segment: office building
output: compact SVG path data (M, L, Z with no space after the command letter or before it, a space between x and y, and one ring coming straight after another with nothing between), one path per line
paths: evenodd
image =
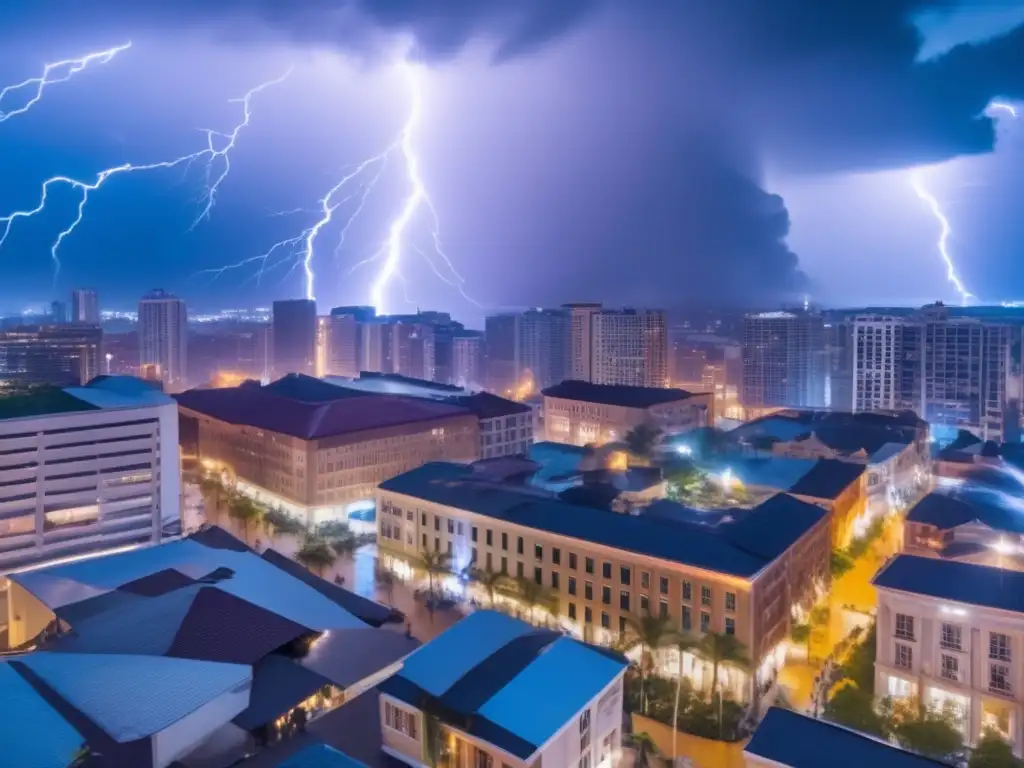
M903 376L905 372L904 365L904 332L910 325L905 318L883 315L856 316L852 324L854 395L850 403L832 401L835 408L851 408L855 411L897 410L913 406L904 402Z
M455 339L466 333L465 327L460 323L448 320L433 322L434 370L433 381L445 384L456 384L454 350Z
M825 406L825 385L828 363L825 341L824 323L820 314L807 311L779 311L748 314L744 320L743 379L740 402L751 416L782 407L817 408Z
M329 359L327 367L327 375L337 376L356 377L363 368L363 325L373 320L376 315L374 307L349 306L332 308L330 317L329 340Z
M474 390L483 388L484 352L484 338L481 332L465 331L452 338L452 379L451 384L464 388Z
M875 696L912 702L950 713L966 744L974 746L986 731L993 730L1011 745L1015 756L1024 755L1024 706L1020 699L1024 683L1024 603L1024 572L903 553L890 560L872 581L877 592L877 638L875 668Z
M521 334L520 330L521 314L506 313L485 318L485 383L488 391L506 397L513 397L521 385Z
M604 310L590 314L591 357L591 382L595 384L643 387L667 387L669 383L669 364L667 318L663 310L645 310L623 309L619 310Z
M711 425L714 420L714 396L710 393L691 393L684 390L655 387L639 387L616 385L601 385L569 380L543 390L544 406L545 440L576 445L600 444L621 441L633 429L642 424L657 428L663 434L672 435Z
M431 381L435 380L435 325L430 322L422 322L418 316L391 318L383 337L390 342L390 351L387 357L391 365L385 364L385 373L392 373L407 377Z
M90 325L100 325L100 316L97 292L91 289L77 289L72 292L72 305L71 322Z
M187 313L184 301L162 290L155 290L142 298L138 306L140 367L149 377L162 382L168 391L175 392L187 387Z
M575 380L592 382L592 316L601 310L601 303L576 303L563 305L570 315L570 335L569 350L570 364L569 377Z
M274 363L274 369L277 376L284 376L290 373L297 373L313 376L316 371L317 335L317 318L315 301L308 299L274 300L272 312Z
M845 410L854 408L855 349L854 322L844 319L831 322L825 324L826 343L828 362L828 375L826 385L826 406L838 410Z
M433 460L470 461L479 458L479 419L468 409L440 402L357 391L300 375L290 375L263 387L251 381L234 388L191 390L176 396L183 421L183 442L185 452L226 473L243 492L271 506L281 508L311 525L333 519L346 520L371 504L376 486L381 480Z
M180 520L180 474L178 454L178 417L174 401L140 380L126 377L99 377L85 387L49 388L0 398L0 483L0 574L56 559L160 541L163 526Z
M98 326L66 326L29 326L0 331L0 381L14 382L24 384L46 384L61 386L85 384L101 373L100 365L103 345L103 333Z
M439 715L440 738L448 747L451 767L504 765L513 768L578 765L610 768L616 764L622 740L623 678L628 662L623 656L589 646L555 631L534 626L492 610L480 610L466 617L406 658L400 671L380 684L379 714L385 755L409 766L422 765L428 715L436 711Z
M527 396L543 389L560 383L570 377L570 315L564 310L531 309L523 313L519 323L519 355L520 379L529 382L529 391L524 391L522 396Z
M719 669L719 688L744 701L768 691L784 658L793 608L828 585L831 541L827 511L780 493L715 525L698 524L691 510L669 501L656 502L639 516L573 504L536 489L493 482L472 466L433 462L380 483L377 499L378 544L384 566L401 570L428 551L451 552L454 573L469 565L534 580L558 594L550 607L558 624L577 637L608 645L627 632L629 617L648 613L668 617L683 631L698 633L716 632L736 635L755 664L751 674L735 668ZM698 687L710 685L711 667L693 655L665 649L654 653L655 668L663 675L685 675Z

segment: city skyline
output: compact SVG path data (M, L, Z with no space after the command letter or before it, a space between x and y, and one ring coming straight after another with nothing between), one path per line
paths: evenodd
M1018 166L1024 122L1019 121L1021 12L1016 4L998 11L924 2L840 5L811 12L797 0L777 9L780 18L802 18L778 45L768 35L773 15L753 7L726 20L709 7L676 12L656 3L644 10L580 0L556 20L537 3L519 3L500 14L484 3L465 19L432 17L403 7L385 19L367 5L351 35L332 42L313 32L312 18L330 28L330 10L262 17L229 4L216 11L120 10L118 2L104 2L74 36L47 34L56 17L20 8L7 28L20 39L0 56L0 84L41 76L43 63L111 50L31 101L32 89L5 93L0 143L11 182L0 195L0 217L35 204L42 181L59 173L100 187L91 193L82 223L60 242L57 287L50 245L75 218L76 190L55 185L45 217L14 222L0 261L0 305L31 297L39 303L106 275L108 302L121 307L158 285L203 308L228 292L259 306L309 293L308 265L316 274L315 296L326 306L370 303L390 251L392 223L399 227L401 265L378 295L389 313L439 306L476 325L485 308L559 304L576 296L609 304L674 308L698 300L721 306L768 306L809 295L826 304L958 303L967 292L981 303L1011 301L1024 296L1024 270L1013 257L1021 234L1011 206L1020 193ZM189 63L178 62L162 28L189 29ZM186 71L203 88L181 89L160 73ZM310 260L304 257L306 236L331 209ZM670 71L701 71L702 88L665 78ZM244 30L229 43L210 33L237 18ZM364 160L371 163L333 198L324 195ZM198 127L233 137L208 149ZM451 268L435 249L433 212ZM291 240L268 263L259 258L277 243ZM577 86L581 77L605 83L600 90ZM417 74L395 64L406 50ZM70 143L64 120L80 119ZM199 169L209 162L213 192ZM942 247L955 265L951 282Z

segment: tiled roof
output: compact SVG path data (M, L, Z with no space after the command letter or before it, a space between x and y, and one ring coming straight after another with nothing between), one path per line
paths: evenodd
M664 516L623 515L590 507L585 507L503 486L473 482L470 468L450 463L430 463L379 484L381 489L473 512L538 530L546 531L627 551L747 578L754 576L771 561L758 552L777 551L780 546L789 546L824 514L824 510L788 496L767 506L763 518L752 511L750 527L764 525L766 540L759 546L752 546L743 528L737 532L738 545L721 531L698 525L682 525ZM779 517L789 515L789 520L770 520L772 509L781 509Z
M865 473L866 469L865 465L833 459L824 459L816 462L814 466L788 489L790 493L816 498L833 500L845 491Z
M872 583L877 587L886 588L972 605L999 609L1024 614L1024 571L1006 569L950 560L902 554L895 557L875 576Z
M745 513L739 515L735 522L720 526L721 533L732 545L761 559L766 563L775 560L806 533L827 516L827 511L815 504L805 502L782 492L772 496Z
M543 396L633 408L646 408L660 404L681 401L692 396L690 392L680 389L631 386L621 385L602 385L576 380L567 380L553 386L545 388L542 392Z
M744 751L748 754L788 768L865 768L935 768L949 764L906 751L862 733L774 706L767 712Z
M129 741L153 735L172 725L218 696L252 680L249 666L159 657L106 654L67 654L36 652L19 658L18 662L32 670L69 703L89 718L117 741Z
M931 492L925 496L907 513L906 521L931 525L943 530L963 525L979 516L972 504L948 494L939 492Z
M448 404L465 408L471 411L481 419L487 419L528 413L532 411L529 405L504 398L487 392L482 391L473 394L452 396L443 400Z
M575 715L620 675L628 664L623 657L584 644L554 631L534 628L524 622L492 611L478 611L467 617L409 656L400 672L380 685L380 691L422 709L437 708L442 720L492 744L526 761Z
M458 406L417 398L386 395L366 395L346 397L328 401L308 402L278 395L264 387L242 385L236 388L192 390L174 396L180 406L227 423L250 426L306 440L342 435L407 424L424 423L467 414L467 410Z
M911 509L907 516L907 521L931 525L941 530L947 530L976 521L997 531L1015 534L1024 534L1024 517L1019 510L1019 494L1013 491L1005 492L998 489L972 484L950 493L936 491L928 494Z
M326 685L330 682L313 671L304 668L293 660L281 655L271 655L261 660L253 666L253 682L248 707L237 715L231 722L248 732L277 719Z
M280 764L277 768L367 768L364 764L325 744L313 744L299 751Z
M0 719L0 743L3 755L2 762L15 766L32 766L36 768L67 768L76 752L84 742L83 736L37 693L31 685L6 662L0 662L0 699L3 703L3 715Z

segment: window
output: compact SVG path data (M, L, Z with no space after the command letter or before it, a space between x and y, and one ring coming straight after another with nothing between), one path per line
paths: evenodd
M542 583L542 568L538 566L534 568L534 580L536 584L541 585Z
M912 669L912 647L899 643L895 643L895 666L906 669Z
M712 592L711 587L707 586L701 586L701 604L708 606L712 605Z
M501 559L501 572L507 574L508 572L508 564L507 557L503 556Z
M474 564L477 562L477 550L474 546L474 548L471 548L471 558L470 562Z
M436 531L440 531L440 524L441 520L440 516L435 516L434 521L434 530Z
M501 549L507 552L508 548L508 534L503 532L501 535Z
M559 578L559 574L556 570L551 573L551 587L556 590L560 588Z
M535 544L535 559L539 561L543 561L543 547L539 544Z
M464 535L464 529L463 524L462 522L458 522L456 527L456 531L457 535L461 537L462 536Z
M524 578L524 565L521 561L517 561L517 578Z
M962 651L962 628L958 625L947 623L943 623L941 629L941 634L940 643L941 647L952 650Z
M575 603L568 603L567 609L568 611L568 617L572 620L576 620L576 607Z
M994 632L990 634L990 649L989 654L990 658L1002 661L1011 661L1010 639L1008 635Z
M591 739L590 716L590 709L585 709L579 720L580 748L581 758L579 762L579 768L590 768L590 753Z
M683 605L681 610L682 616L681 622L682 626L682 630L688 632L692 630L692 622L691 609L687 606Z
M630 611L630 593L624 590L620 592L620 610L626 611Z
M958 665L959 659L955 656L947 654L942 654L941 659L941 674L942 678L954 681L959 680L959 674Z
M552 562L555 565L560 565L560 548L552 548L552 554L551 552Z
M725 594L725 610L731 612L735 612L736 608L736 593L727 591Z
M604 562L602 566L602 574L603 578L608 579L612 579L612 564L609 562Z
M666 599L659 599L659 618L666 619L669 617L668 602Z
M895 636L900 638L914 640L914 616L897 613L896 617Z
M701 610L700 617L700 630L703 634L709 632L710 628L711 615L707 612Z
M488 546L493 546L493 530L487 528L485 536L486 544Z
M629 566L620 566L620 583L625 586L629 586L631 581L631 571Z
M650 589L650 576L649 572L641 572L640 576L641 582L641 587L644 589Z
M688 581L682 581L682 592L683 600L689 601L692 600L692 584Z
M669 581L668 577L662 576L659 580L659 588L660 594L667 595L669 591Z
M989 687L992 691L1009 694L1012 690L1009 664L992 664L990 668L990 674Z
M436 551L440 551L440 539L437 537L435 537L434 542L434 550Z
M585 584L584 595L586 600L593 600L593 587L592 582L586 581Z
M735 635L735 619L731 617L725 617L725 635Z
M418 739L417 730L418 719L411 713L407 712L388 701L385 701L385 725L388 727L400 732L413 739Z
M568 577L567 591L569 595L577 595L577 585L575 577Z
M493 566L492 553L487 551L486 556L486 570L491 571L493 570Z
M577 570L577 557L575 553L569 553L568 562L569 568L573 570Z
M624 635L627 630L627 619L623 616L619 616L619 631L620 635Z
M611 588L608 586L602 586L602 603L606 605L611 605Z
M474 543L478 541L478 530L477 526L471 526L471 539Z
M585 606L584 613L584 619L586 624L592 623L592 610L589 606Z
M609 613L602 611L601 616L601 626L606 629L610 628L610 622Z
M493 757L487 752L478 748L475 748L475 768L493 768Z
M593 558L587 557L585 560L585 572L589 574L593 574L595 565Z
M640 601L640 612L644 615L650 612L649 599L647 595L642 594L639 599Z
M453 553L453 544L451 540L446 541L447 553L450 555L454 554Z
M524 552L524 539L520 536L517 540L517 554L522 555Z
M422 545L424 550L426 550L428 545L428 538L426 533L422 534Z

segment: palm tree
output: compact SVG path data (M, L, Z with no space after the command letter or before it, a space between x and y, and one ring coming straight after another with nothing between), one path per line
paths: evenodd
M243 531L243 538L246 544L248 544L250 525L261 521L263 510L258 505L246 496L240 494L236 494L231 497L228 510L230 517L242 525Z
M474 568L469 569L468 574L469 579L478 585L487 592L491 607L494 608L496 600L495 596L498 589L509 582L509 576L505 572L499 571L495 571L488 567L484 569Z
M678 717L683 675L683 654L687 652L694 653L699 652L701 639L693 634L682 632L676 632L674 642L679 654L679 665L672 722L673 731L672 750L673 765L677 754Z
M315 570L321 578L324 571L335 563L337 556L328 542L324 539L313 536L308 536L295 556L296 560L309 570Z
M641 712L646 715L645 686L646 671L653 665L653 653L676 642L677 632L674 624L669 618L652 615L648 610L642 616L626 616L627 633L623 640L623 651L627 652L639 646L641 652L640 665L640 696Z
M753 666L742 643L734 635L710 632L701 639L700 648L701 653L712 665L712 679L710 697L713 702L717 687L719 667L723 665L748 670Z
M347 537L332 539L329 542L335 553L340 557L345 557L349 558L353 557L357 547L357 540L353 534Z
M629 453L638 460L649 461L653 456L654 450L661 437L661 431L651 425L643 423L636 426L624 436L624 442Z
M219 515L221 502L225 495L225 488L219 479L212 475L201 477L198 484L200 489L201 494L204 500L211 499L214 515Z
M554 593L548 588L531 579L520 577L516 581L521 602L527 606L530 622L534 623L536 607L540 606L550 611L555 598Z
M429 591L432 596L435 592L435 577L450 573L452 555L448 552L436 550L427 550L422 553L420 557L420 567L428 573Z

